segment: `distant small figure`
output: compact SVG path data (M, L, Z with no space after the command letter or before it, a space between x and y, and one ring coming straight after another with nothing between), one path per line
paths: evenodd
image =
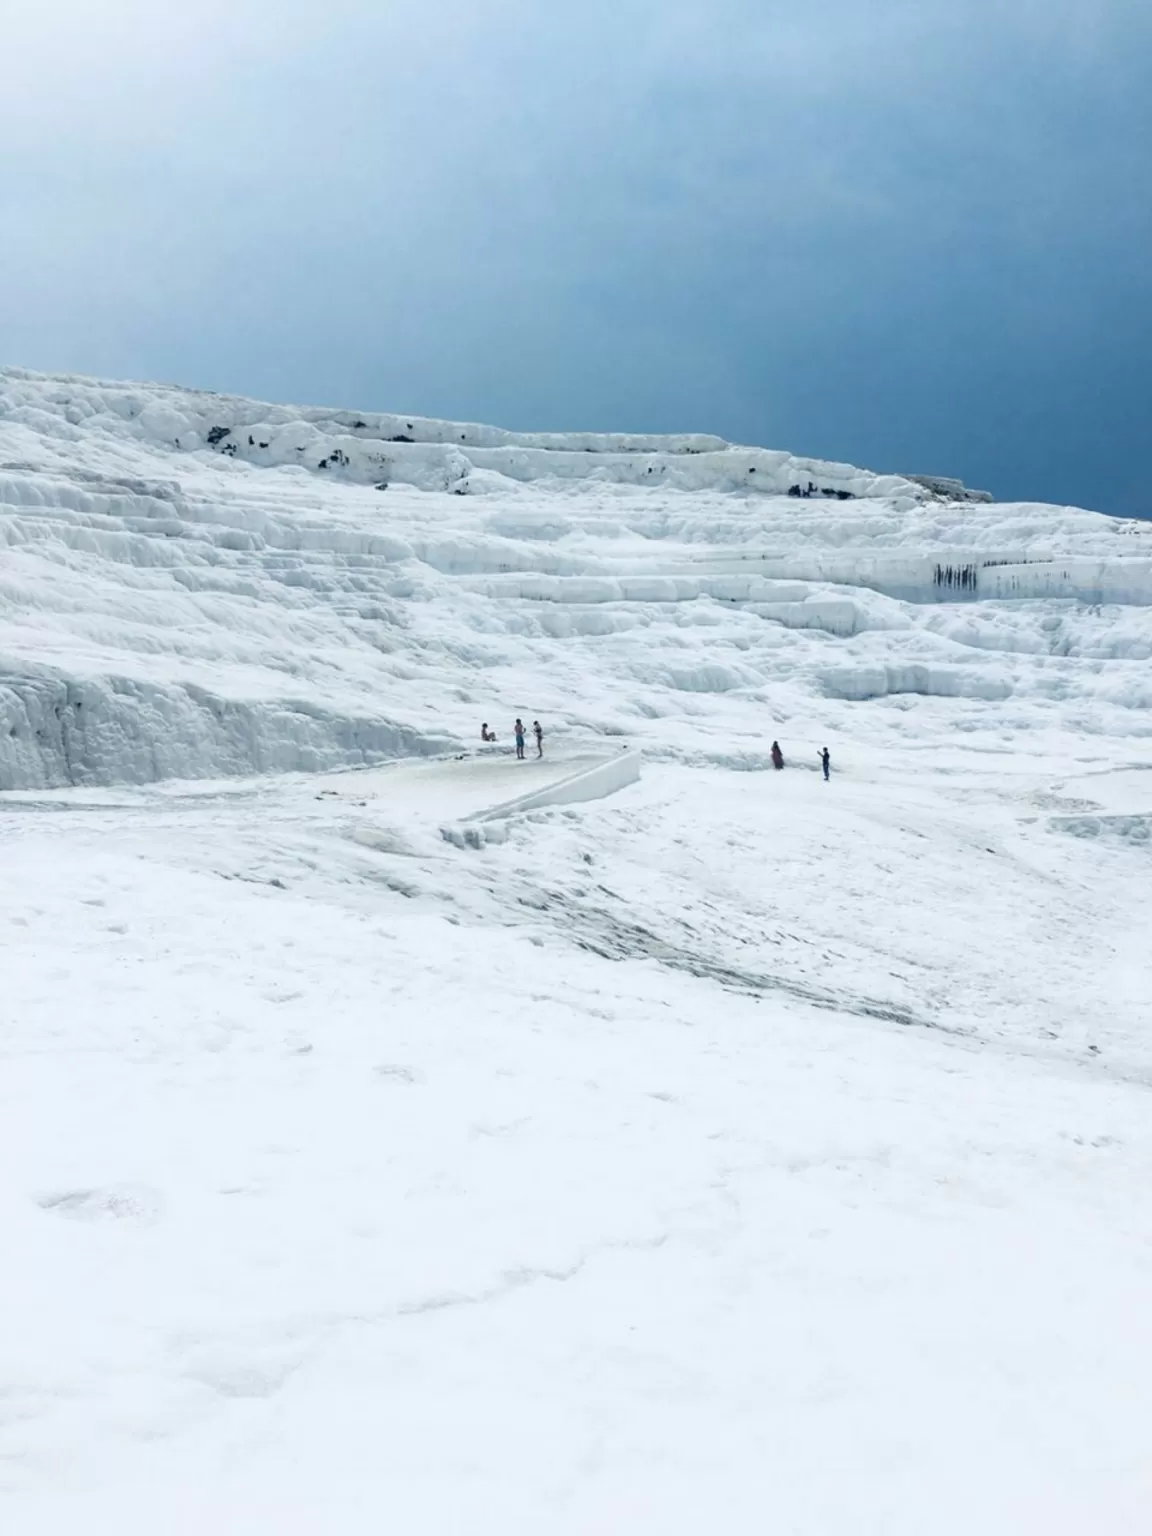
M490 730L488 725L485 721L481 728L481 738L484 743L492 743L496 741L496 736L494 732Z
M784 758L780 747L778 741L773 741L771 748L771 758L774 769L778 771L784 768Z
M536 743L538 759L543 757L543 730L539 720L533 721L533 731Z
M827 782L830 776L830 755L829 751L825 746L818 755L821 762L824 781Z
M523 760L525 756L525 728L521 719L518 717L515 722L514 733L515 731L516 755L517 759Z

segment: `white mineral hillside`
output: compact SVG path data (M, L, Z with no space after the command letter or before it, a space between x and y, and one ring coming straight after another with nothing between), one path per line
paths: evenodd
M827 701L943 696L971 703L916 716L915 731L1057 725L1075 708L1077 727L1116 735L1138 730L1151 694L1152 527L1054 507L947 502L911 481L697 437L524 435L408 417L288 408L162 386L125 385L4 370L0 388L0 787L19 788L332 767L438 751L477 735L480 716L545 711L552 726L631 738L696 758L765 746L773 718L798 718L809 737L848 720ZM865 735L884 744L904 734L905 714L890 710L871 716Z
M377 1536L791 1533L795 1536L1145 1536L1149 1508L1152 998L1152 526L1072 509L992 502L943 479L887 476L706 438L523 434L403 416L273 406L215 394L0 369L0 1228L0 1527L7 1536Z

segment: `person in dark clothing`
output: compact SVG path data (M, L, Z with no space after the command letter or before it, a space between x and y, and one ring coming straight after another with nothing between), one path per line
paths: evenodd
M825 746L818 755L821 762L824 781L827 782L830 776L830 755L829 751Z
M522 720L518 717L515 722L514 733L515 733L516 753L517 759L523 760L525 756L525 729Z
M543 758L543 731L539 721L537 719L533 724L533 731L537 747L538 758Z
M784 758L780 747L778 741L773 741L771 748L771 758L774 769L781 770L784 766Z
M494 732L490 730L486 722L482 723L481 736L482 742L491 743L496 741L496 737Z

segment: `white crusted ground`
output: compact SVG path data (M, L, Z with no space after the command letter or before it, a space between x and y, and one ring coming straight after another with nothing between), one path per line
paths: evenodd
M1152 1490L1145 1431L1152 1413L1149 834L1152 823L1150 529L1072 510L941 502L909 483L701 440L545 439L7 372L0 389L0 1267L0 1523L6 1533L550 1533L785 1531L810 1536L1143 1533ZM643 780L602 802L519 815L471 842L441 829L631 742L645 749ZM515 715L545 723L545 765L509 755ZM481 755L481 719L501 738Z
M913 736L950 735L959 728L1139 735L1146 729L1152 640L1152 526L1067 509L940 503L909 482L699 439L528 438L442 423L279 408L171 389L7 373L0 375L0 785L17 787L323 768L444 749L477 736L481 716L507 727L516 711L546 712L553 728L625 734L662 749L711 757L761 749L777 729L802 732L806 757L816 736L853 733L835 700L889 700L860 734L884 743L907 738L905 706L918 697L965 701L918 710ZM390 485L376 490L340 445L354 429L359 452L389 459ZM398 425L421 442L391 443Z

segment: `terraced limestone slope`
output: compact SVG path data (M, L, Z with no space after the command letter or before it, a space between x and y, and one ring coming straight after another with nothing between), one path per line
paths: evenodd
M628 738L671 754L758 753L773 722L802 718L815 734L848 724L836 701L890 701L868 723L870 739L900 739L903 704L928 699L916 731L1036 729L1142 734L1151 698L1152 528L1076 510L944 500L913 481L687 435L671 438L515 433L408 417L284 407L177 389L8 371L0 372L0 779L7 788L320 769L447 752L477 735L480 718L546 713L553 730Z

